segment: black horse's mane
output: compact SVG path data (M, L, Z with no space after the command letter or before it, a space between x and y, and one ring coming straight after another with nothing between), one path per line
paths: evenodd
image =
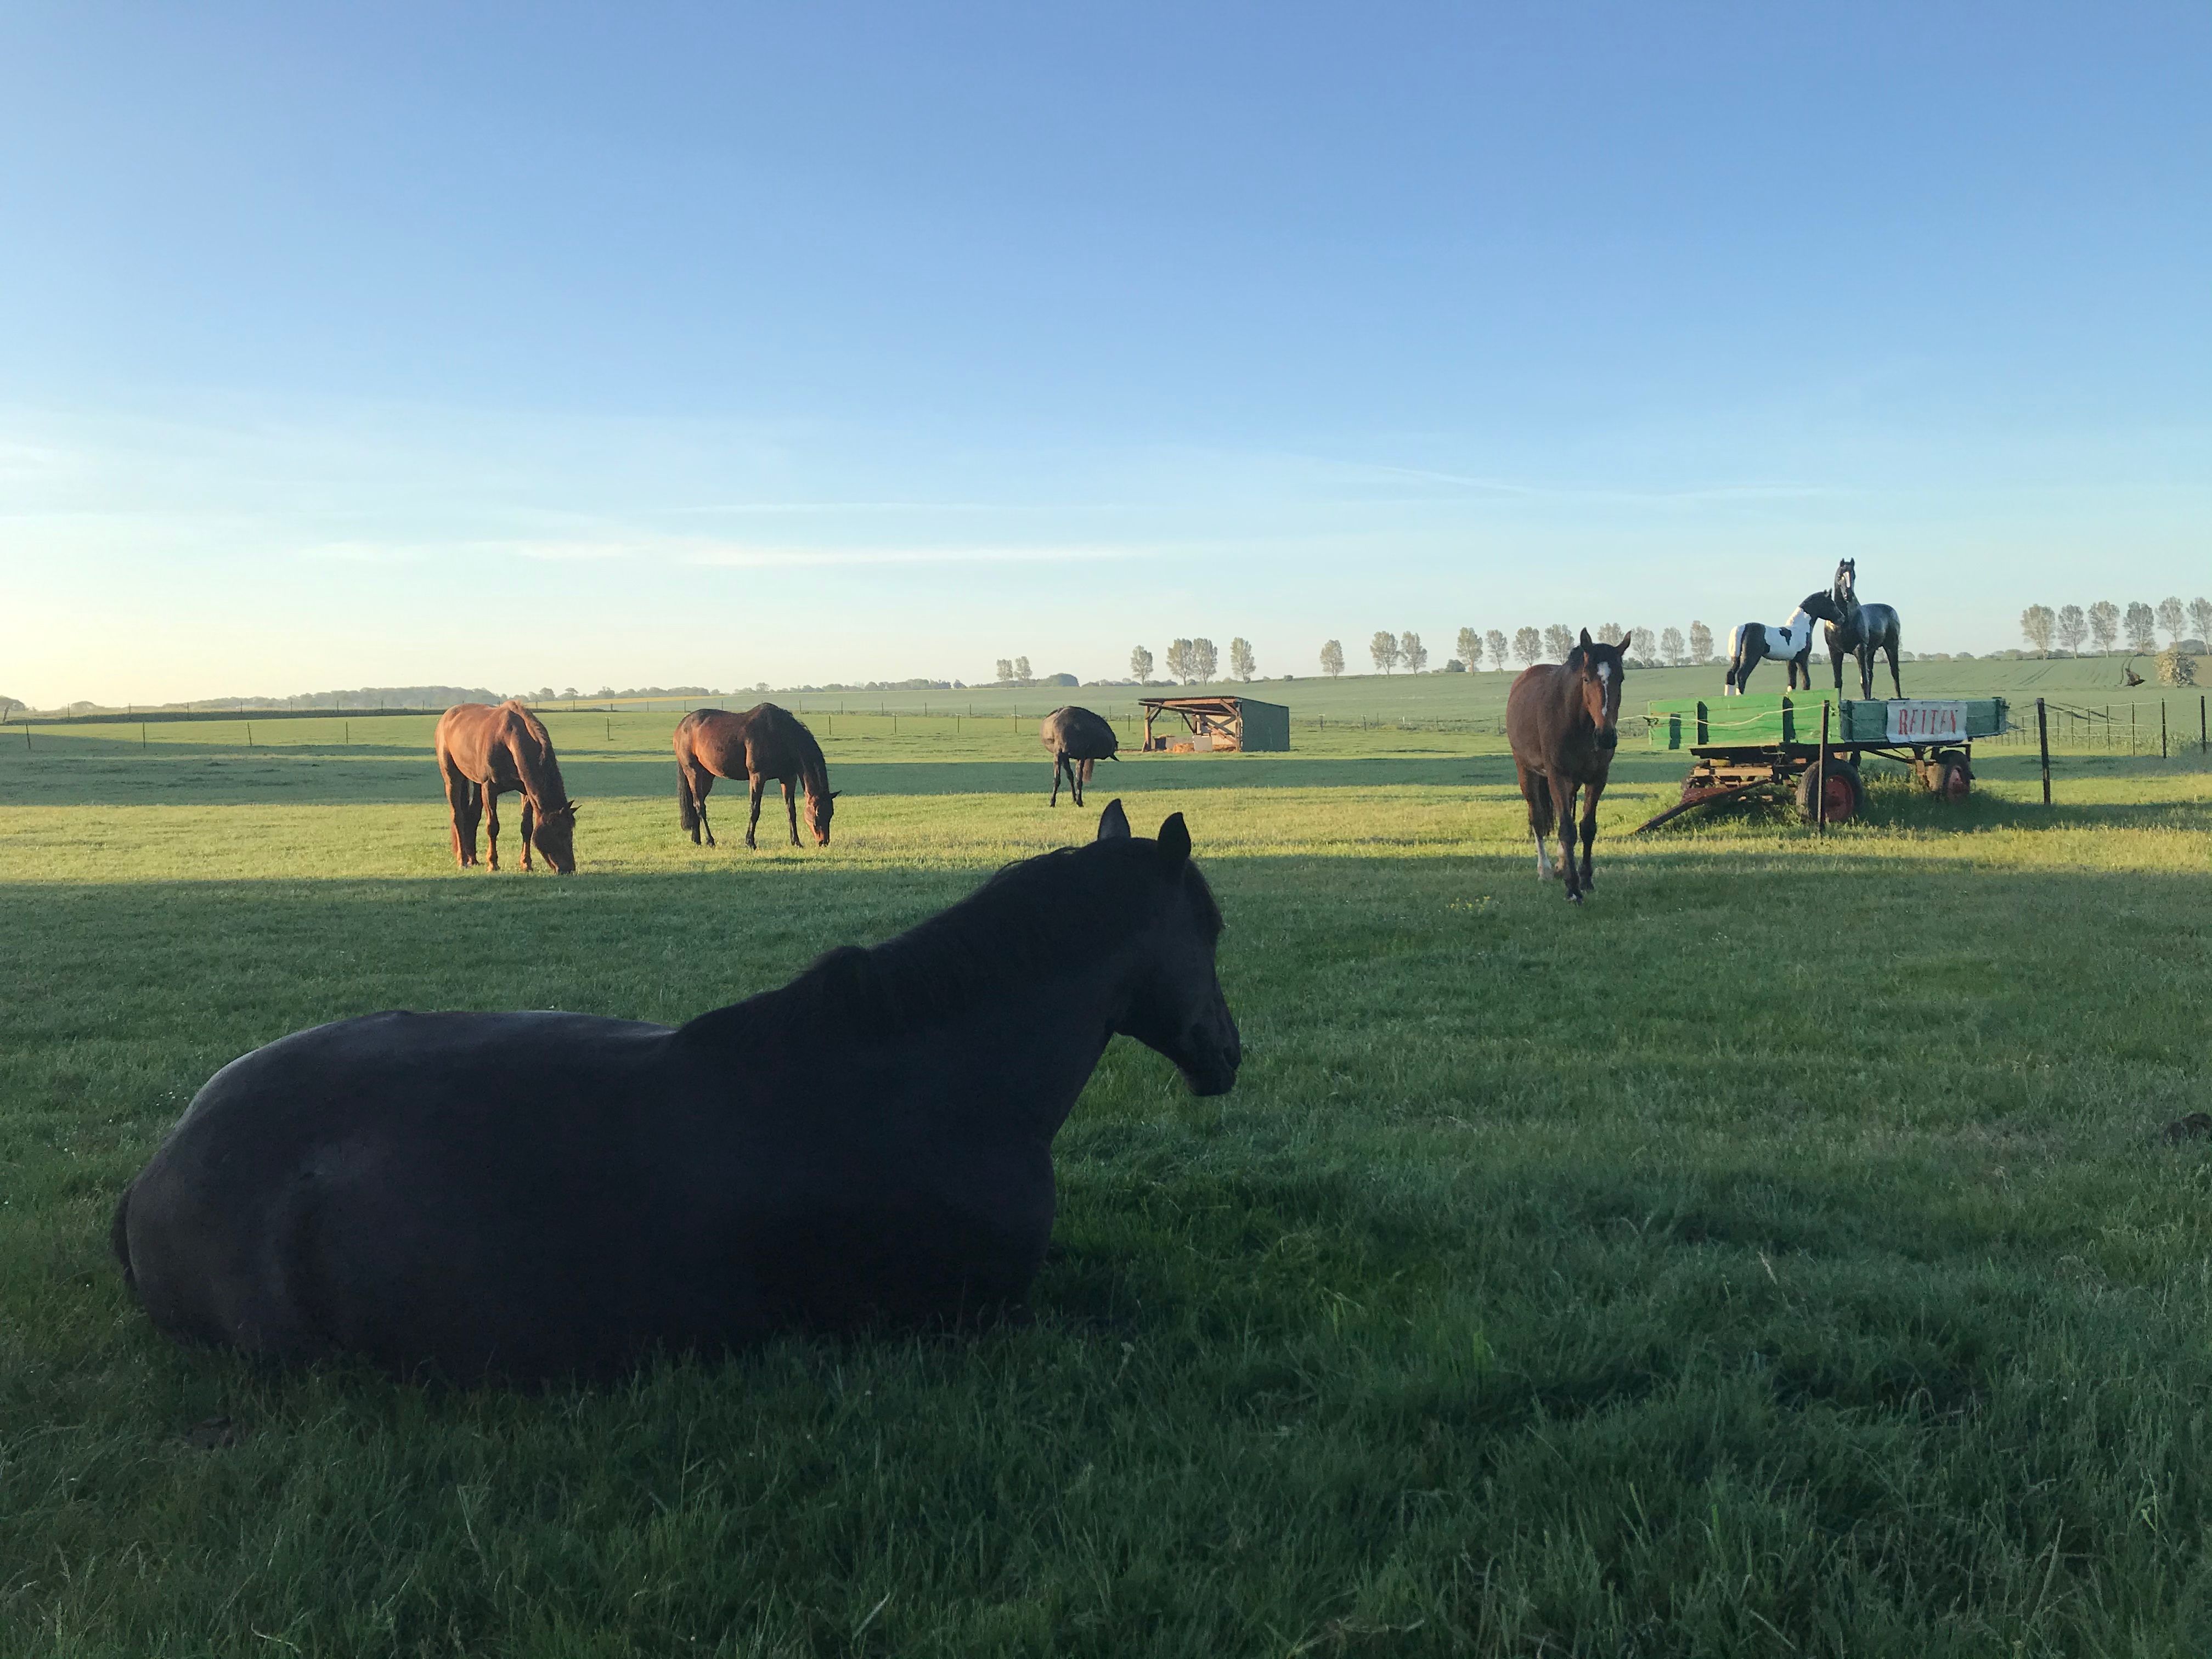
M1059 849L1001 867L976 892L874 947L843 946L827 951L787 985L697 1018L684 1032L721 1042L740 1042L756 1029L787 1033L793 1024L812 1028L844 1043L892 1040L969 1007L1019 996L1065 963L1069 950L1105 953L1150 921L1153 906L1145 902L1160 872L1155 843L1133 840ZM1220 915L1202 878L1193 890L1203 896L1205 921L1218 932Z

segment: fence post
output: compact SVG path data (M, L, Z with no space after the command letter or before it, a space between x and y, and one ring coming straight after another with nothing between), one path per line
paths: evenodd
M2208 748L2207 706L2207 697L2203 695L2200 695L2200 755L2205 753Z
M2045 700L2039 696L2037 701L2039 749L2039 748L2043 804L2047 806L2051 804L2051 793Z
M1825 787L1830 737L1830 721L1832 704L1824 699L1822 702L1821 732L1815 764L1814 788L1813 794L1817 834L1825 836L1826 812Z
M2160 705L2161 759L2170 758L2168 745L2166 707L2162 696Z

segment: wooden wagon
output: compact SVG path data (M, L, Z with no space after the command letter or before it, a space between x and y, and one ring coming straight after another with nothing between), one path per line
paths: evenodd
M1806 823L1845 821L1859 813L1863 803L1863 759L1869 754L1903 762L1931 793L1953 802L1966 800L1972 787L1972 742L2006 732L2009 711L2004 698L1947 700L1905 699L1837 702L1810 693L1654 701L1649 707L1649 741L1654 749L1688 751L1694 758L1679 804L1640 827L1649 829L1696 806L1777 788L1790 789ZM1824 708L1828 708L1826 754L1822 749Z

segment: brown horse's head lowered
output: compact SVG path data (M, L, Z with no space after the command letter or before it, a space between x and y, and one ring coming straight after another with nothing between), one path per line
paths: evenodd
M529 827L529 838L558 874L574 874L576 865L574 847L574 831L578 804L570 800L538 813L534 824ZM526 802L525 817L530 816L531 806Z

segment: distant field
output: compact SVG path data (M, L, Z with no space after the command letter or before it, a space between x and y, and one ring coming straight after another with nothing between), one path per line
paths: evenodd
M1507 758L1480 731L1389 726L1383 712L1495 707L1502 675L1266 687L1331 720L1284 757L1140 757L1103 769L1091 813L1049 810L1031 693L1012 720L814 714L843 799L831 849L695 850L675 830L670 713L548 715L582 810L576 879L453 870L424 719L194 724L0 734L0 1650L5 1655L1342 1655L2201 1654L2212 1649L2212 1149L2157 1136L2204 1099L2212 952L2212 776L2195 757L2069 757L2054 810L2037 804L2031 757L1994 751L1961 810L1882 781L1863 820L1819 840L1760 810L1631 842L1620 833L1676 793L1681 760L1627 750L1606 803L1595 899L1579 912L1534 880ZM113 1197L202 1080L241 1050L312 1022L385 1007L568 1007L670 1021L782 981L830 944L880 939L963 894L1001 861L1082 836L1116 793L1144 830L1182 810L1229 920L1222 970L1250 1056L1235 1094L1196 1102L1153 1054L1117 1041L1058 1145L1063 1212L1030 1328L972 1340L786 1341L732 1360L661 1367L623 1387L522 1396L424 1391L339 1370L276 1378L160 1342L125 1298L104 1243ZM1687 674L1638 676L1633 696L1699 689Z

